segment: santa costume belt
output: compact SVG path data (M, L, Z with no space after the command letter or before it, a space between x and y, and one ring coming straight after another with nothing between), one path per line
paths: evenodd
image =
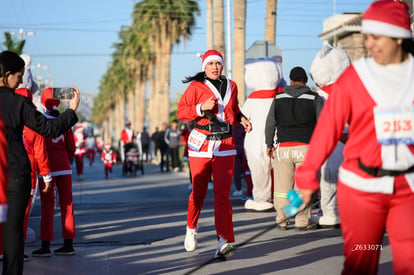
M206 137L207 140L214 140L212 141L217 140L215 141L220 140L228 138L232 136L232 133L230 132L228 133L220 133L218 134L216 133L208 135Z
M230 133L230 137L231 135L232 129L232 125L226 122L222 122L216 123L217 122L212 122L205 125L201 125L196 123L195 128L203 130L206 130L212 133L213 134L226 134Z
M359 166L360 169L371 175L375 177L392 176L396 176L414 172L414 166L412 166L406 170L388 170L376 167L369 167L364 165L361 161L362 160L358 160Z

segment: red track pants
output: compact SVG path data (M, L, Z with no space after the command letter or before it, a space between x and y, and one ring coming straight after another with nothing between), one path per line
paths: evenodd
M414 274L414 221L413 217L414 209L414 194L405 180L404 176L395 176L394 194L371 193L360 191L349 187L340 182L338 186L337 193L339 212L344 243L344 252L345 260L342 274L377 274L379 257L382 246L385 229L387 231L392 251L393 259L394 275Z
M40 191L41 205L41 227L40 240L49 241L53 240L53 224L54 212L55 196L54 189L56 184L58 193L61 216L62 232L62 237L65 239L74 239L76 236L73 206L72 187L72 180L71 175L64 175L53 177L50 190L46 193ZM39 180L39 190L44 189L45 185L43 180Z
M234 242L234 235L232 219L232 206L229 198L232 182L235 156L216 157L216 156L212 158L206 158L190 157L190 167L192 178L193 187L192 192L189 197L187 222L187 226L192 229L196 227L207 191L208 185L212 173L214 184L214 199L215 221L217 236L221 236L228 240L228 242Z

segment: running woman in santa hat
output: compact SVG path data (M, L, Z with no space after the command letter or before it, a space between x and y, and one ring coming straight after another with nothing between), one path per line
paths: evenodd
M54 255L75 255L75 251L73 247L73 239L76 237L73 204L72 189L72 171L69 160L73 157L75 150L75 143L71 129L56 138L46 138L47 153L49 158L52 178L52 182L49 191L40 193L41 203L41 224L40 238L42 241L42 247L32 252L32 256L37 257L47 257L51 256L50 243L54 238L53 233L53 225L55 198L55 194L54 190L56 185L59 198L60 214L61 214L62 236L64 239L64 245L54 251ZM60 103L60 99L54 99L52 95L52 88L48 88L43 91L41 98L41 103L46 110L44 114L48 119L55 119L59 114L57 108ZM39 189L42 190L46 187L43 179L39 180Z
M408 8L405 2L384 0L373 2L363 15L361 31L365 39L364 43L370 57L364 57L352 63L332 86L330 95L323 109L312 137L304 163L297 169L295 179L306 204L310 203L312 194L319 188L318 171L338 143L346 124L349 124L348 139L343 150L344 160L339 170L337 194L342 233L344 241L344 254L345 258L342 274L377 274L380 255L383 245L384 232L387 232L393 256L394 274L414 274L414 221L412 217L414 210L414 48Z
M188 140L189 160L193 186L192 191L189 197L186 235L184 245L186 251L195 251L197 243L198 220L207 190L209 181L212 173L214 182L215 223L218 243L215 258L221 258L232 249L231 243L235 241L232 220L232 207L229 199L236 152L235 147L235 141L232 135L231 125L241 123L248 133L253 125L244 117L239 108L237 85L222 74L224 64L222 55L217 50L208 50L202 56L202 71L191 77L187 77L182 83L190 83L180 100L177 107L177 118L182 121L195 121L195 127L191 132Z

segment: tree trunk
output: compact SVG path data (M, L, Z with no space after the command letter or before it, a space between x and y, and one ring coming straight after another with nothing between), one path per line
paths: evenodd
M213 9L214 7L214 24L213 28L214 34L214 46L213 44L214 49L218 51L224 56L225 54L225 47L224 26L224 0L214 0Z
M109 110L108 119L108 130L106 142L108 142L112 145L115 140L113 138L113 133L115 129L114 127L115 119L115 108L113 107Z
M206 10L207 28L207 49L212 49L214 48L213 37L214 36L213 29L213 0L206 0Z
M160 126L160 124L158 120L159 115L158 110L159 110L158 103L158 94L156 89L155 70L155 65L156 64L152 63L148 65L148 74L149 86L148 84L149 92L149 115L148 113L149 121L149 127L155 129L155 127Z
M131 121L132 127L134 129L138 129L139 122L134 119L136 110L135 100L134 100L136 96L135 94L135 90L130 90L132 91L129 91L127 96L128 108L128 113L126 117Z
M164 48L162 58L160 73L160 81L161 81L159 89L160 93L159 94L159 125L164 122L169 123L170 105L170 71L171 59L172 43L166 40L164 44L163 42Z
M126 119L125 118L125 97L126 96L122 95L121 96L117 103L116 110L117 108L116 121L117 121L115 126L116 128L116 137L118 141L120 138L121 133L125 126Z
M234 0L234 58L233 75L233 79L236 83L238 87L238 99L240 104L243 104L246 96L244 76L245 47L245 37L246 15L246 0Z
M140 79L136 81L135 90L135 107L136 107L134 120L135 119L136 120L138 125L136 129L140 130L144 127L145 123L146 106L145 97L145 79L140 78Z
M276 26L277 6L277 0L267 0L266 13L266 22L265 37L265 41L268 41L274 43L276 42L275 38L276 36Z

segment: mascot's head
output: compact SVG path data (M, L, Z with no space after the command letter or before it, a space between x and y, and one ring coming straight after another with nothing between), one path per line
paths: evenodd
M271 57L247 58L245 62L245 81L247 86L254 91L261 90L271 90L276 88L282 80L283 77L281 68L282 58L281 56L273 56Z
M346 52L340 47L333 47L326 44L316 55L313 60L310 69L310 74L313 80L317 86L321 88L329 85L333 84L351 63L350 59Z

